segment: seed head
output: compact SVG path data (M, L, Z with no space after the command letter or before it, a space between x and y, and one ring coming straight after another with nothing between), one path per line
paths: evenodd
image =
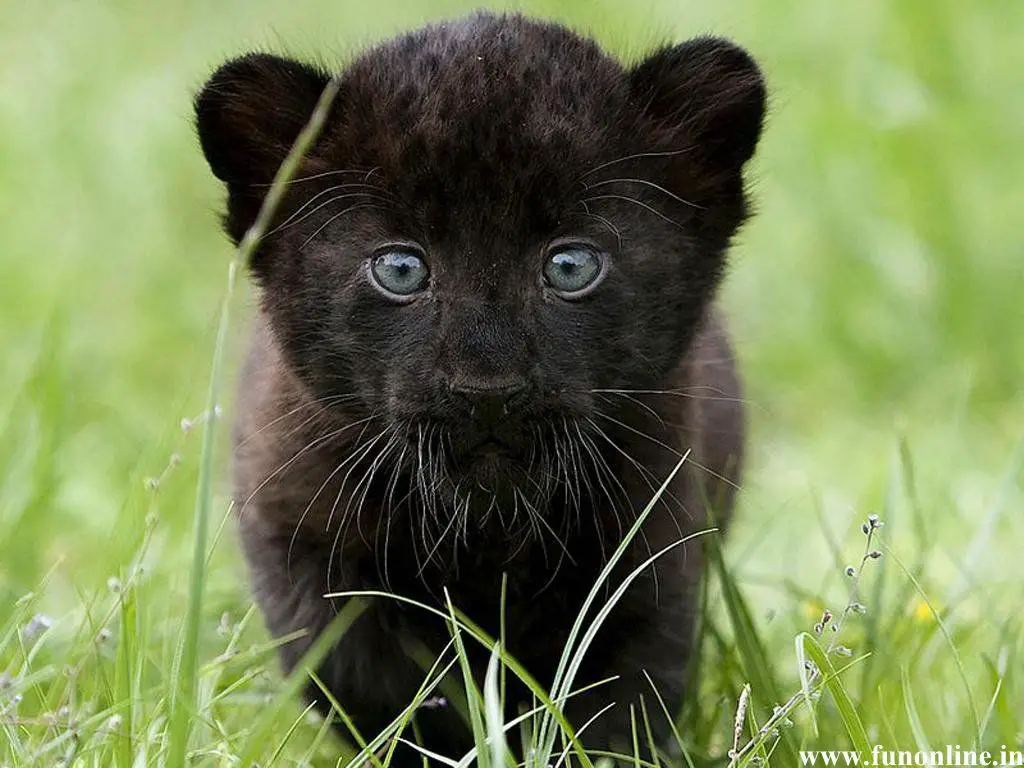
M54 623L54 619L43 613L36 613L22 629L22 639L29 640L36 637L52 627Z

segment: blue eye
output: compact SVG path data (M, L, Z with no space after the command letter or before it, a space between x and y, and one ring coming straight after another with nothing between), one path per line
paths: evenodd
M570 298L574 297L595 284L602 275L603 269L603 259L599 253L584 245L572 245L561 248L550 254L544 268L544 276L547 283L553 290Z
M387 293L402 297L409 296L425 289L429 279L429 271L423 258L412 250L394 250L379 255L371 262L370 271L375 282Z

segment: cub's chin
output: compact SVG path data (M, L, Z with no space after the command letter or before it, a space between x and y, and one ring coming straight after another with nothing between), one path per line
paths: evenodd
M512 525L512 521L528 519L530 512L547 507L554 485L544 472L524 455L500 444L490 442L459 458L457 465L451 467L443 493L449 507L482 524L497 511L499 519Z

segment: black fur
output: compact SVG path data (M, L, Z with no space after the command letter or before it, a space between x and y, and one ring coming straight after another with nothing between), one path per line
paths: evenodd
M515 16L477 15L450 23L434 24L369 50L344 70L333 112L251 265L263 302L242 384L235 448L239 525L257 599L273 634L324 629L341 602L322 598L330 590L387 589L440 606L444 589L468 616L496 634L501 574L508 574L508 648L537 679L549 684L573 618L607 556L685 450L692 459L649 518L614 581L653 551L706 525L705 499L719 500L718 518L727 519L742 457L743 415L731 352L713 301L731 238L747 214L741 169L755 151L765 108L765 87L755 62L732 42L706 37L663 48L629 69L566 28ZM577 681L581 685L615 674L619 679L567 705L577 727L609 701L617 704L584 734L587 746L627 748L630 704L648 690L644 669L671 704L682 700L702 566L701 547L693 543L672 551L629 590L599 636ZM222 65L195 101L200 142L213 171L228 187L226 230L237 242L251 223L273 174L312 110L329 76L311 66L255 53ZM409 702L424 676L403 649L413 639L436 653L449 638L442 621L382 599L361 616L324 664L319 674L365 735L375 734ZM564 298L541 278L547 258L565 242L578 243L604 263L604 278L579 297ZM431 273L425 290L400 301L374 285L368 264L394 244L422 253ZM417 715L428 747L457 757L469 744L467 729L444 708ZM286 645L281 654L289 669L309 645L309 638ZM512 712L524 692L511 688ZM654 727L664 743L667 723Z

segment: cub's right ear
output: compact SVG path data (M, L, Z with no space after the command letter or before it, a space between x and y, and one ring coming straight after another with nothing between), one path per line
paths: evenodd
M203 87L195 99L196 127L203 152L214 175L227 184L229 194L227 224L230 235L238 240L255 217L266 190L298 135L311 116L322 92L329 82L329 75L306 64L268 54L254 53L227 62L216 71Z
M762 73L750 54L730 41L721 38L700 37L683 43L663 48L639 63L630 72L631 88L646 114L684 146L693 146L712 172L737 173L753 154L761 132L766 108L766 88Z

